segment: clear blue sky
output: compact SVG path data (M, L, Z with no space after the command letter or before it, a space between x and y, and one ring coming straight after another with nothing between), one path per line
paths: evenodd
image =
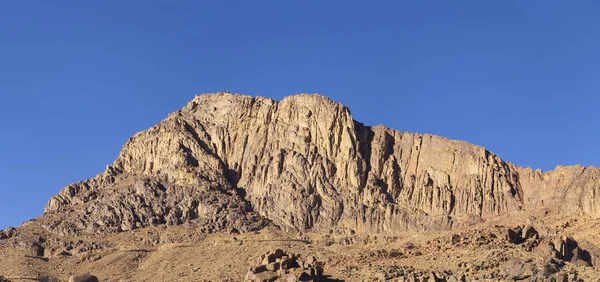
M3 1L0 5L0 195L0 229L41 215L48 199L69 183L93 177L114 160L126 140L135 133L151 126L182 106L196 94L224 90L279 99L292 93L321 93L349 106L356 119L369 125L384 124L397 130L437 134L482 145L515 164L548 170L559 164L599 165L600 158L600 2L592 1L249 1L33 1Z

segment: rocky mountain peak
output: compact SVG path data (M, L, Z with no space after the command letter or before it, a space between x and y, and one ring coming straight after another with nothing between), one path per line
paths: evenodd
M347 107L319 94L300 94L287 97L279 102L268 98L222 93L198 95L179 111L172 113L157 125L134 136L125 144L117 160L103 173L90 180L68 186L49 201L44 217L48 219L47 229L60 234L75 234L79 232L115 232L162 224L180 224L190 220L202 222L207 231L229 230L244 231L255 230L271 222L285 230L298 230L387 233L426 229L430 230L447 229L518 211L540 208L565 213L585 213L598 215L600 203L594 195L600 190L598 168L566 167L550 172L541 172L514 166L481 147L432 135L402 132L382 126L370 127L355 121Z

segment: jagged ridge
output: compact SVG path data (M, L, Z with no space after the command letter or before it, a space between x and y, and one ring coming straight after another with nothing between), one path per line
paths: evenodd
M597 168L565 167L546 173L518 167L505 161L481 147L428 134L423 135L396 131L383 126L369 127L355 121L346 107L323 96L303 94L288 97L279 102L267 98L218 93L197 96L182 109L149 130L137 134L129 140L113 165L103 174L91 180L68 186L50 200L44 216L57 219L47 228L60 233L72 233L82 229L120 231L155 224L177 224L190 220L202 220L213 230L233 228L245 231L257 229L265 224L261 216L286 229L324 231L335 229L346 232L395 232L426 229L443 229L477 220L531 208L544 208L569 214L584 213L598 215L600 202L595 196L599 191ZM67 217L55 216L70 210L82 211Z

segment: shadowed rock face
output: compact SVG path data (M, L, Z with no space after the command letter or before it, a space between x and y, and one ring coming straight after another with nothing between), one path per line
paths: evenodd
M197 96L182 109L148 130L138 133L127 142L117 160L102 174L85 182L69 185L49 201L45 215L52 223L46 228L60 234L74 234L80 230L99 231L119 231L157 224L180 224L189 220L198 220L210 231L233 229L244 232L258 229L266 224L265 218L287 230L312 230L326 232L332 229L348 232L396 232L408 230L445 229L480 218L487 218L519 210L542 207L568 214L599 214L600 201L596 196L600 191L600 171L596 168L560 167L550 172L533 171L508 163L481 147L428 134L423 135L397 131L381 126L369 127L355 121L346 107L319 95L297 95L288 97L279 102L266 98L219 93Z

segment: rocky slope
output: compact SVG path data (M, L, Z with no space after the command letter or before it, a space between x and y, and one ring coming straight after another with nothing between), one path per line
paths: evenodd
M564 216L584 214L595 216L600 215L600 169L593 167L561 167L549 172L535 171L510 164L480 146L427 134L423 135L397 131L382 126L368 127L354 120L348 108L323 96L302 94L288 97L279 102L267 98L218 93L197 96L181 110L171 114L157 125L132 137L124 147L118 158L105 172L90 180L68 186L49 201L44 216L46 230L62 235L86 232L119 232L147 226L164 224L177 225L190 220L199 221L206 232L225 230L243 232L259 229L271 222L285 230L309 230L325 233L332 231L347 233L391 233L415 230L431 230L448 229L520 211L559 213Z

